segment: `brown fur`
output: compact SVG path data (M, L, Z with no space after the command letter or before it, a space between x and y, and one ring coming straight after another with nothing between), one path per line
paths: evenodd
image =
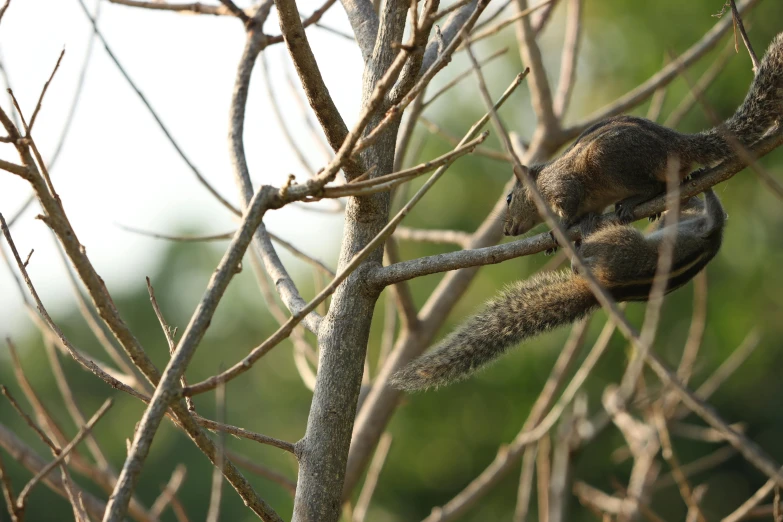
M762 61L743 103L731 117L718 127L692 135L683 134L643 118L628 116L618 116L606 119L585 130L561 156L547 163L532 166L529 170L543 196L568 227L581 223L583 236L591 233L592 216L602 212L608 205L616 204L616 211L622 223L630 222L635 206L665 192L667 167L677 162L679 179L686 177L694 164L713 165L733 155L734 150L725 136L731 135L743 146L750 147L771 129L780 124L783 117L783 32L774 38ZM510 194L504 229L506 236L523 234L542 221L536 207L523 184L518 182Z
M397 388L411 391L445 385L464 378L501 355L508 349L524 340L581 318L599 306L584 277L573 271L539 274L528 280L512 284L488 303L483 311L468 320L438 344L435 349L412 362L393 376L392 384ZM667 226L664 219L657 230L645 236L631 226L614 224L603 227L584 241L580 249L586 264L604 287L617 301L646 300L656 271L659 251ZM666 291L670 292L686 283L712 259L720 248L725 217L720 202L713 191L705 192L705 202L693 197L683 208L678 225L671 272Z

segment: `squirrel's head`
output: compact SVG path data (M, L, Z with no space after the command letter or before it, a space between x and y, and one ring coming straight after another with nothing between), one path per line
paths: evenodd
M534 202L525 186L517 179L516 183L507 197L507 211L504 222L504 234L508 236L515 236L523 234L527 232L542 221ZM523 166L523 169L531 175L535 181L540 169L533 168L529 169Z

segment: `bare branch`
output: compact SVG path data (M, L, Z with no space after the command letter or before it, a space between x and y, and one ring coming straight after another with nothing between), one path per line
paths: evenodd
M775 481L769 480L758 490L732 513L722 519L722 522L737 522L742 520L772 492L775 487Z
M365 482L354 509L352 520L354 522L364 522L366 514L380 474L382 469L392 441L392 436L386 432L381 438L369 468Z
M57 386L64 401L66 407L72 419L77 426L85 425L87 421L77 403L72 390L67 381L56 353L53 340L47 338L44 343L48 358ZM112 484L116 477L108 461L94 437L89 433L86 442L89 450L99 467L101 476L98 481L104 488Z
M536 456L537 486L538 500L539 520L542 522L548 522L549 506L549 485L551 481L551 462L550 458L551 448L551 438L547 435L542 438L538 444L538 451Z
M272 199L277 192L267 187L261 187L250 202L240 227L215 272L175 351L161 377L151 401L134 435L134 439L113 494L110 498L104 522L119 522L125 514L130 496L149 450L150 445L164 414L177 396L177 385L210 322L218 303L234 275L243 256ZM257 496L249 507L265 520L276 521L282 520L264 500ZM211 443L208 455L214 464L216 457L216 447ZM228 477L236 489L234 481Z
M190 169L202 185L225 207L235 214L239 214L239 210L216 191L187 156L166 127L163 122L139 88L131 78L109 46L101 31L98 28L96 19L89 11L83 0L78 0L80 6L93 27L94 34L99 38L106 52L121 74L125 79L147 109L165 136L177 153Z
M296 490L296 484L286 477L276 472L258 464L236 453L229 450L226 455L238 465L258 475L266 478L280 485L289 493L293 496Z
M222 432L218 432L217 453L215 465L212 474L212 480L209 505L206 517L206 522L218 522L220 513L220 507L222 496L222 487L223 477L221 472L225 449L225 438ZM216 414L218 422L223 423L225 416L225 406L226 402L225 385L217 386L215 397L216 403Z
M531 497L538 444L536 443L527 446L524 451L522 462L519 484L517 494L517 501L515 509L513 522L525 522L529 511Z
M60 54L53 70L48 80L45 82L34 110L29 123L27 132L28 136L32 130L38 114L41 108L44 96L59 67L65 52L64 48Z
M542 8L549 6L556 2L558 0L545 0L545 1L535 6L529 8L525 8L499 23L474 34L472 34L469 40L471 44L481 40L485 39L498 33L503 29L513 24L537 11Z
M305 154L299 147L286 122L286 118L283 117L279 103L276 97L272 83L267 61L266 54L262 52L260 57L264 81L270 104L277 124L277 128L281 130L284 137L300 164L308 174L314 173L316 169L309 163Z
M568 128L563 130L563 139L572 139L594 123L605 118L624 112L645 100L657 89L671 82L677 76L679 67L687 68L703 56L717 44L731 26L731 20L727 18L720 21L685 52L679 56L679 63L670 63L642 84L620 97L610 104L592 114L580 122ZM745 0L738 9L743 13L754 6L759 0Z
M212 431L228 433L232 435L275 447L296 455L295 445L291 443L238 427L211 420L197 414L193 416L200 425Z
M156 519L160 518L160 516L171 502L184 481L186 474L186 467L182 464L178 464L172 474L169 481L163 489L163 491L153 504L150 510L150 515Z
M692 510L699 522L706 522L706 520L696 500L695 500L693 491L680 465L679 460L674 452L668 430L667 425L667 421L662 407L654 407L653 417L662 449L662 455L669 464L672 470L672 475L675 479L678 485L682 497L689 509L689 513Z
M175 4L163 2L151 1L129 0L108 0L114 4L153 10L170 11L188 14L201 14L219 16L230 16L234 14L224 5L209 5L198 2L190 3L181 3Z
M563 119L568 107L576 77L576 65L581 37L582 22L583 0L569 0L563 51L561 57L561 64L560 75L553 103L553 111L559 120Z
M418 97L429 84L433 77L449 63L453 54L466 35L468 34L487 5L489 0L478 0L477 5L460 29L458 34L454 37L433 62L421 75L415 85L395 104L388 108L383 119L374 127L372 131L359 141L356 145L355 150L360 151L374 143L391 122L396 121L406 107ZM426 67L427 59L425 54L422 67ZM465 9L469 8L473 4L469 4ZM462 11L458 11L455 15Z
M695 395L705 400L711 396L737 369L755 349L759 345L761 338L761 331L757 328L753 328L747 335L741 344L697 390Z
M149 277L145 277L148 292L153 309L161 327L169 349L169 354L172 354L176 348L176 343L174 339L174 333L171 328L166 322L158 303ZM187 406L190 411L195 411L195 407L191 398L186 398L186 402ZM184 372L180 380L183 387L188 385Z
M379 26L379 21L377 13L369 0L341 0L351 25L358 45L365 63L367 63L371 56L374 48Z
M452 135L430 120L421 115L417 121L423 125L428 131L443 138L453 146L457 146L460 141L458 137ZM505 154L501 152L486 148L478 148L474 150L474 154L506 163L511 159Z
M455 86L462 80L468 77L473 73L472 68L468 68L457 75L422 104L422 109L423 109L430 105L443 94ZM508 47L504 47L488 56L478 63L482 67L507 53L510 49Z
M237 6L232 0L219 0L221 4L222 4L227 8L230 13L238 18L246 25L250 23L251 19L249 15L244 11Z
M736 5L735 0L729 0L731 8L735 29L735 37L737 28L749 53L753 66L754 75L757 72L759 65L758 57L753 49L745 29L743 22Z
M698 98L702 96L715 80L723 71L729 62L734 53L731 45L729 43L716 59L697 81L694 86L669 115L665 121L664 126L672 128L676 128L685 116L692 108L696 103Z
M6 386L0 384L0 393L5 396L14 409L22 418L25 422L54 453L59 453L59 448L33 420L20 406L13 396L10 393Z
M489 133L486 131L478 137L458 147L446 154L411 168L377 177L364 181L352 181L344 185L335 187L325 187L323 191L323 197L333 198L351 196L362 196L390 190L405 182L443 166L448 166L461 157L474 151L478 145L486 139Z
M2 488L3 496L6 503L8 512L12 522L19 522L19 515L17 512L15 496L5 465L2 459L2 455L0 453L0 488ZM7 8L7 1L3 9Z
M11 457L33 473L36 474L48 464L28 445L17 437L6 427L0 424L0 446L9 453ZM89 513L98 520L102 516L106 506L103 501L88 493L78 490ZM67 499L66 486L63 478L56 473L52 472L42 478L43 482L54 491Z
M172 235L144 230L117 223L118 227L126 231L137 234L158 239L182 242L203 242L229 240L232 238L236 231L218 234L199 236L184 236ZM296 257L310 264L327 275L334 276L334 271L323 262L305 253L287 241L276 235L267 231L267 233L272 241L278 243Z
M57 249L69 278L79 311L88 326L109 357L125 375L129 377L129 381L133 384L134 382L139 385L140 389L148 389L145 382L136 378L136 374L133 369L117 350L93 315L91 310L83 295L61 246L56 240L56 235L55 240Z
M37 484L57 466L61 463L76 446L90 431L95 424L108 410L112 404L112 399L107 399L99 409L79 431L72 441L61 450L57 451L58 455L54 460L42 468L25 486L20 493L17 499L17 506L20 510L24 509L29 494L34 486Z
M467 248L472 236L466 232L450 230L415 229L401 226L396 229L393 237L406 241L424 242L452 244Z
M280 28L309 102L318 119L333 150L338 151L348 135L348 129L335 105L323 80L318 66L307 39L295 2L291 0L275 0L280 22ZM348 172L354 175L360 174L361 168L348 161L344 166ZM248 40L256 38L251 29L248 33Z
M542 56L528 17L520 17L515 23L516 35L519 44L521 61L531 69L530 92L532 106L538 120L536 131L533 141L537 139L543 139L554 130L558 128L558 122L553 110L552 98L549 83L546 77L546 70L543 65ZM528 8L528 0L516 0L514 4L517 11L517 16L521 16Z
M248 208L253 192L243 141L245 114L251 76L257 58L264 46L264 36L257 24L252 24L249 28L244 50L237 70L229 116L230 124L228 137L235 182L239 190L243 208ZM254 248L264 262L267 271L276 284L277 290L286 306L294 313L302 309L305 303L292 279L283 265L271 243L269 235L262 221L255 227ZM304 323L311 331L316 331L321 317L314 313L306 317ZM256 14L257 19L264 19L267 14L260 12ZM301 22L295 13L297 23L301 29ZM287 7L296 11L295 5ZM307 50L313 58L308 45L306 46Z

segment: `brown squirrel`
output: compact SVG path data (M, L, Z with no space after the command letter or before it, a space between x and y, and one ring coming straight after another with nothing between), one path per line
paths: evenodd
M621 223L630 223L636 206L665 192L667 167L672 160L678 162L680 180L689 174L692 164L711 166L736 154L731 145L724 137L728 134L748 148L783 119L783 32L774 38L761 63L744 101L734 114L720 126L695 134L683 134L643 118L628 116L619 116L602 120L586 130L558 158L546 163L532 166L528 170L543 196L567 228L578 224L583 237L593 232L597 215L609 205L615 204L615 211ZM535 205L526 188L518 181L507 198L508 210L503 232L510 237L523 234L542 221Z
M510 286L499 296L491 300L482 312L468 320L438 344L434 350L413 361L393 376L392 385L400 389L412 391L447 384L466 377L479 367L495 359L511 347L526 339L574 321L596 309L599 305L586 280L573 270L543 273ZM647 301L658 264L659 250L667 227L665 218L655 231L645 236L632 226L615 223L606 224L585 239L579 248L585 262L595 277L616 301ZM724 210L717 196L710 188L703 200L693 197L681 208L671 267L666 289L667 294L685 284L707 265L720 248L725 220Z

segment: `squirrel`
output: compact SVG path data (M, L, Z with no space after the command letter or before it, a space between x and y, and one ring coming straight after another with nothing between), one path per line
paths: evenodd
M394 375L391 382L395 388L411 391L444 385L466 377L482 366L503 354L509 348L524 340L579 319L600 306L588 284L572 265L572 270L544 273L509 286L497 297L489 301L484 310L464 323L439 343L435 349L413 361ZM600 227L583 241L579 249L586 265L595 277L616 301L647 301L658 264L660 246L669 226L664 218L655 231L645 236L631 225L624 225L615 220ZM671 267L667 283L666 294L680 287L701 271L717 253L721 245L726 216L720 201L712 189L707 189L703 201L694 196L681 208Z
M783 116L783 32L774 38L762 60L743 103L729 119L717 127L695 134L683 134L643 118L631 116L616 116L601 121L586 130L557 159L527 168L544 198L562 221L566 229L577 224L583 237L593 232L598 214L609 205L615 204L615 212L621 223L631 223L635 206L665 192L667 167L677 165L680 181L687 177L693 164L712 166L732 156L735 152L725 135L733 136L743 147L751 146L768 131L781 123ZM507 197L508 210L504 225L504 235L513 236L525 233L542 221L534 202L523 185L518 181Z

